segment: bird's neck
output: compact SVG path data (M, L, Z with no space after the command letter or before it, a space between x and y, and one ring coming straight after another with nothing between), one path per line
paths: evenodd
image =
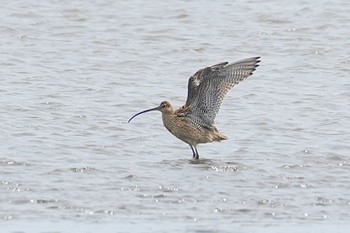
M164 115L168 116L166 115L174 115L175 114L175 110L171 105L169 108L164 111L162 111L162 115L164 116Z
M176 127L176 117L177 117L175 113L175 109L172 108L168 110L170 111L162 112L162 117L163 125L173 134L174 134L174 130Z

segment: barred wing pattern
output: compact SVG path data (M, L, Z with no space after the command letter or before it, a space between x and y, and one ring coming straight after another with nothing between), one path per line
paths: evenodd
M215 65L198 70L195 74L190 77L188 83L188 93L186 102L185 107L189 106L193 101L194 97L196 96L198 92L198 88L200 85L204 77L215 71L216 71L222 68L226 65L228 64L228 62L224 62Z
M186 116L189 121L197 126L211 129L215 129L214 120L220 108L222 102L227 92L234 86L251 75L258 65L260 57L253 57L228 64L226 63L220 63L225 65L218 66L217 68L201 77L199 84L193 93L191 100L187 100L186 105L188 104L189 113Z

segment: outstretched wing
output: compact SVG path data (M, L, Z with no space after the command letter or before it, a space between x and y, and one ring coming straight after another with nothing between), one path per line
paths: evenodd
M198 92L198 88L200 85L204 77L211 74L213 72L218 70L228 64L228 62L223 62L210 67L207 67L199 70L193 75L189 78L188 83L188 90L187 99L184 107L186 107L190 105L193 101L194 97L196 96Z
M189 95L186 103L188 110L186 117L193 123L198 126L209 128L213 128L214 120L220 108L222 102L227 92L238 83L251 75L258 65L260 57L253 57L228 64L226 63L222 63L210 71L212 72L204 72L200 77L198 85L191 89L191 95L189 90Z

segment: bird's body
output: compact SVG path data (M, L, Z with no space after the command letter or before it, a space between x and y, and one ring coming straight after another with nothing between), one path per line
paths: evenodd
M210 128L206 128L198 126L197 127L192 123L187 120L186 115L181 112L172 111L168 112L162 114L162 118L164 126L175 136L186 143L195 147L197 144L223 140L228 138L220 133L218 131L215 127ZM165 102L166 106L170 102Z
M139 112L129 119L128 123L136 116L146 112L157 110L161 111L164 126L175 136L190 146L193 153L193 158L198 159L199 155L197 149L197 144L224 140L228 138L218 131L214 124L214 120L218 112L224 97L229 90L235 85L252 74L260 62L259 57L255 57L246 59L229 64L226 62L201 69L191 76L188 83L188 93L185 105L176 110L171 105L168 101L163 101L158 107Z

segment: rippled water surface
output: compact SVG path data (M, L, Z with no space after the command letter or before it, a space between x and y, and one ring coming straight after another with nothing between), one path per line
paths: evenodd
M332 1L224 1L109 1L105 0L83 1L19 1L6 1L1 7L0 40L0 120L2 124L0 138L0 218L1 232L259 232L349 232L350 210L350 51L349 2L344 0ZM218 129L228 136L230 140L198 146L201 160L193 162L190 148L165 130L161 121L160 113L154 112L140 116L128 124L127 120L136 112L156 106L163 100L169 100L174 106L181 106L185 101L188 77L201 68L224 61L233 61L253 56L261 56L261 65L251 77L238 85L226 97L216 121Z

